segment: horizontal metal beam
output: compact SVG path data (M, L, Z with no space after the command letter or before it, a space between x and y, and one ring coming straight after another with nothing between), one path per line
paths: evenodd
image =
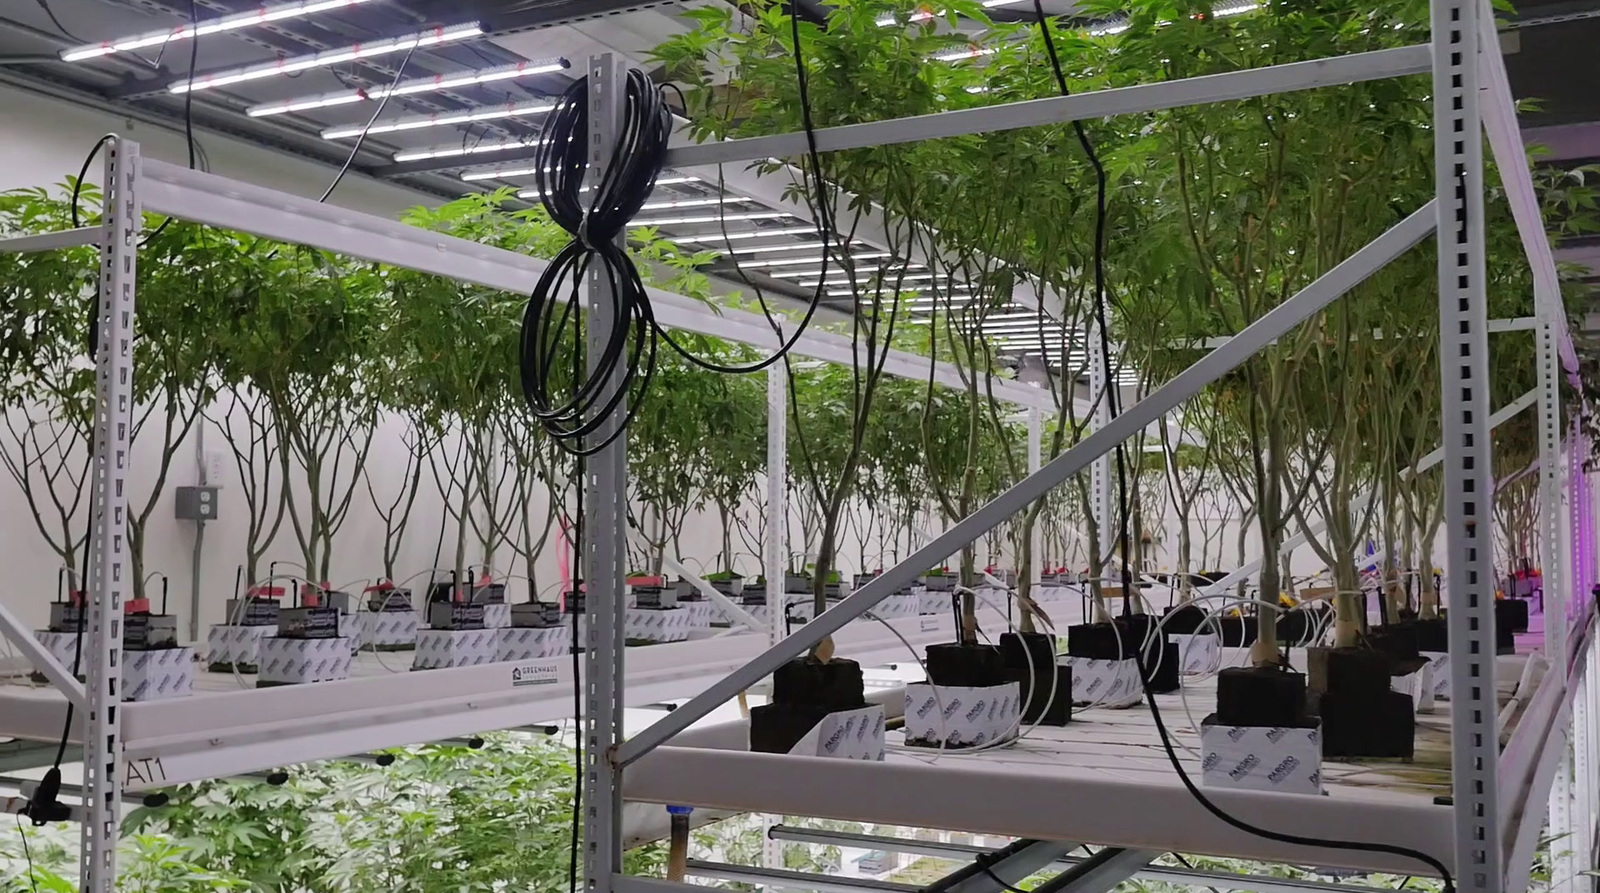
M816 129L814 135L819 153L985 133L1248 98L1342 84L1425 73L1431 70L1431 49L1425 44L1178 80L1111 89L875 122ZM809 150L807 133L792 133L722 141L668 150L666 164L672 168L802 156Z
M38 252L97 244L104 229L98 225L32 235L16 236L0 238L0 251L14 253Z
M899 852L945 859L961 860L970 859L979 854L990 852L991 848L974 845L903 838L880 835L820 830L779 824L769 828L768 836L775 840L830 846L843 846Z
M686 873L698 877L760 885L821 893L862 893L866 891L881 891L885 893L919 893L924 888L914 885L875 880L868 878L826 876L814 873L772 868L734 865L709 861L692 859L687 861Z
M146 210L212 226L218 226L505 291L526 294L535 286L549 262L516 252L410 226L406 224L147 158L141 171L141 196ZM664 327L719 337L775 351L784 342L762 315L718 306L656 288L647 289L657 321ZM795 343L794 354L846 365L866 358L848 336L811 328ZM999 400L1055 412L1055 402L1048 391L1010 380L995 379L994 395ZM929 358L892 349L882 365L886 375L925 381L930 375ZM967 387L959 370L947 363L935 364L932 377L941 385L963 390Z
M1436 203L1430 202L1257 320L1223 347L1210 352L1123 413L967 517L754 660L618 747L617 762L625 766L686 728L862 614L936 564L1020 512L1121 443L1159 419L1357 285L1434 232Z
M1161 881L1188 887L1208 887L1220 890L1248 891L1252 893L1342 893L1347 887L1330 882L1185 868L1150 864L1139 869L1135 875L1139 879ZM768 833L775 839L819 845L855 847L907 853L938 858L964 860L989 851L988 848L975 845L803 828L787 825L775 825ZM1056 861L1058 866L1069 867L1079 864L1083 859L1069 856Z
M1174 778L1146 775L1136 779L1038 763L1023 772L1014 765L976 758L927 762L899 757L885 762L795 758L784 755L670 745L647 754L622 774L624 800L916 827L937 827L954 823L972 833L1034 839L1066 839L1113 846L1402 873L1425 870L1413 859L1387 854L1285 844L1246 833L1215 819ZM1452 811L1422 796L1382 797L1347 791L1326 797L1299 797L1268 792L1216 789L1206 796L1229 814L1261 827L1291 827L1310 838L1349 839L1382 827L1386 842L1428 853L1450 867L1454 861Z
M1487 331L1491 333L1531 330L1537 328L1539 321L1537 317L1508 318L1492 319L1488 321ZM1223 335L1205 338L1192 343L1174 342L1168 345L1173 350L1213 349L1222 345L1232 336ZM1375 340L1381 340L1387 337L1382 329L1373 329L1368 337ZM1412 337L1421 337L1420 333L1416 333Z

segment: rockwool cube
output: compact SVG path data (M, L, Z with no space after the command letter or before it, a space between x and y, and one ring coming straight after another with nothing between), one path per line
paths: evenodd
M36 630L34 634L36 640L69 672L73 671L75 649L78 636L76 632L54 632L46 630ZM84 667L80 659L79 676L83 675ZM36 678L43 679L42 674L35 673Z
M340 680L348 678L353 658L352 649L348 639L342 637L303 639L268 636L260 640L258 687Z
M499 638L497 646L497 660L502 661L526 661L558 656L569 653L571 645L571 629L566 627L556 626L552 627L516 627L499 630Z
M484 603L484 627L490 629L497 629L508 628L512 625L511 620L511 605L502 602L496 603Z
M1304 728L1231 726L1218 723L1213 714L1202 721L1202 784L1207 787L1303 794L1322 794L1320 776L1322 752L1320 724Z
M626 609L624 634L626 639L653 642L671 642L688 640L691 630L690 613L687 608L657 609L645 608Z
M1138 664L1135 659L1113 660L1066 656L1061 659L1072 668L1072 697L1074 705L1082 705L1118 708L1133 706L1142 700L1143 692Z
M413 669L420 670L480 665L498 661L502 630L480 629L425 629L418 631Z
M1429 668L1431 672L1433 693L1434 697L1439 700L1450 700L1450 657L1448 652L1420 652L1420 656L1429 660Z
M130 701L152 701L186 697L192 694L196 656L193 647L180 647L143 651L124 651L122 683L123 699Z
M938 748L942 740L945 748L954 749L974 747L1009 738L1016 734L1020 725L1021 700L1019 683L1012 682L1000 685L979 687L937 686L925 683L907 685L905 691L906 702L904 730L907 744Z
M1221 640L1215 633L1196 633L1194 634L1173 634L1168 636L1170 642L1177 643L1181 673L1188 674L1209 673L1219 668L1221 661Z
M420 623L419 615L408 607L403 611L362 612L364 646L370 646L380 650L403 650L415 647Z
M206 661L211 669L223 671L236 670L243 672L251 672L259 666L262 641L276 634L276 626L219 624L210 626L207 638Z
M861 709L830 713L788 752L793 755L876 761L883 761L885 750L885 717L882 705L872 705Z

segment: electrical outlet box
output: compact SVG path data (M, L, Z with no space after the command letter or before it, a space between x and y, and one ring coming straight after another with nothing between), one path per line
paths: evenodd
M176 488L175 497L175 517L180 520L209 521L218 519L218 488L211 486L181 486Z

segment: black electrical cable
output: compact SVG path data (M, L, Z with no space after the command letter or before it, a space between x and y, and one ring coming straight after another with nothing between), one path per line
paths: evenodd
M52 24L60 33L77 43L83 44L90 43L72 33L62 24L49 4L48 0L36 0L37 3L45 13Z
M621 125L602 176L587 204L580 195L588 169L588 78L580 78L566 90L548 116L536 148L534 177L543 205L551 219L574 237L548 266L530 295L521 330L521 378L524 395L536 418L562 449L571 453L593 455L621 435L637 411L653 378L659 340L693 365L721 373L759 372L784 358L807 329L823 299L834 227L817 147L798 19L790 14L797 85L808 149L803 176L815 183L822 269L817 287L800 322L786 339L776 318L765 313L781 342L774 354L748 365L728 365L696 356L656 322L644 284L619 238L655 187L674 124L664 87L655 86L636 68L627 72ZM560 389L551 380L563 336L584 337L574 310L583 279L596 272L606 281L612 327L591 368ZM573 446L600 430L624 398L632 393L621 422L602 441Z
M19 813L15 818L19 836L22 842L28 873L29 884L31 893L37 893L37 885L35 864L31 855L31 850L27 839L26 830L22 821L22 817Z
M396 71L390 86L385 92L368 121L357 136L349 154L333 180L318 199L319 203L327 201L349 170L362 147L370 129L385 109L389 100L399 83L417 47L415 42L407 51ZM195 0L190 0L192 6Z
M1428 866L1443 879L1445 893L1455 893L1453 876L1441 861L1419 850L1390 844L1320 838L1286 833L1259 827L1234 817L1218 807L1199 790L1184 768L1161 716L1156 697L1150 686L1150 675L1143 647L1133 649L1143 690L1165 752L1184 787L1204 809L1229 826L1261 838L1291 845L1388 854L1416 860ZM1103 267L1106 181L1104 171L1080 122L1074 121L1074 129L1096 172L1098 189L1095 256L1096 280L1095 311L1098 324L1101 360L1110 377L1110 352L1105 320ZM1131 573L1127 546L1129 541L1128 521L1129 515L1120 443L1118 455L1120 571L1125 593L1125 613L1131 603ZM1070 93L1050 31L1051 25L1043 11L1041 0L1033 0L1039 27L1056 80L1063 96ZM1115 382L1107 381L1106 399L1112 417L1116 417Z

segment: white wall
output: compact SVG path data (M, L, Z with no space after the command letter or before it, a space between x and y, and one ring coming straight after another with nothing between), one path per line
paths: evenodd
M180 164L188 163L183 133L66 103L19 89L0 88L0 189L53 185L74 174L97 137L109 131L140 142L144 156ZM12 480L0 477L0 562L7 578L0 600L30 624L43 624L56 587L56 569ZM202 131L196 134L214 173L311 197L320 196L337 172L332 167ZM174 464L165 493L152 518L146 567L171 573L175 606L186 616L190 588L194 525L172 519L171 487L196 482L198 472L192 440ZM219 620L242 550L244 531L231 460L223 483L222 519L206 531L202 578L203 620ZM438 201L433 197L355 175L347 175L330 201L335 204L392 218L412 205ZM336 582L375 573L381 535L358 510L347 527L354 552L372 553L372 560L352 558L335 564ZM437 515L438 500L427 501L427 493L418 506L419 528L412 541L429 543L418 569L430 563L440 523L425 515ZM135 488L136 499L147 493L154 455L148 444L137 452L135 467L147 471ZM375 468L394 466L399 455L391 438L373 451ZM272 556L292 560L295 551L286 528ZM88 180L99 182L102 170L99 159L89 169ZM210 431L211 444L219 443L217 431Z
M0 190L59 183L76 172L97 138L110 131L139 142L144 156L178 164L187 164L187 149L183 133L76 105L15 88L0 86ZM199 130L195 137L210 159L212 173L317 198L333 180L335 168ZM437 200L411 190L351 174L345 177L329 203L393 218L409 206ZM97 158L86 178L97 183L101 180L102 164Z

